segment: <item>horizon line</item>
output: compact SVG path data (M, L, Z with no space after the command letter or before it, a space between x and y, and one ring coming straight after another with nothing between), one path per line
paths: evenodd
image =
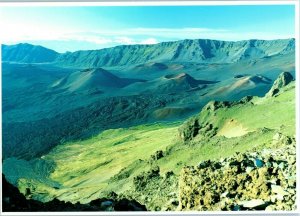
M253 39L235 40L231 40L211 39L207 38L189 39L185 39L166 41L162 41L157 43L151 44L137 44L139 43L133 44L125 44L117 45L109 47L106 47L98 49L81 49L73 51L58 52L57 50L38 44L36 44L28 42L21 42L12 44L8 44L2 43L1 46L15 46L23 44L24 45L29 45L39 47L37 46L42 47L51 50L59 54L73 53L77 52L88 51L97 51L119 47L139 46L152 46L161 44L166 43L173 43L182 41L186 41L205 40L214 41L225 42L229 42L234 43L248 41L267 41L286 40L295 40L295 37L290 37L286 38L268 39Z

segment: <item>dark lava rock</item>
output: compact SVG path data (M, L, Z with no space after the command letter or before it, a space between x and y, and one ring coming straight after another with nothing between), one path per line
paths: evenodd
M19 192L19 190L8 182L7 181L4 175L2 173L2 184L3 192L2 196L3 200L2 204L4 213L5 212L27 212L34 211L32 212L43 211L95 211L99 210L94 208L89 205L78 204L78 203L74 204L67 202L61 201L57 199L56 198L49 202L45 203L39 202L41 201L31 200L27 200L24 195Z
M198 135L200 129L200 125L198 119L195 117L193 117L186 121L179 129L179 134L182 140L185 141L191 140L193 138Z
M164 157L163 151L161 150L159 150L154 153L156 154L151 155L151 160L155 161L161 159L163 157Z
M209 160L207 161L200 162L200 164L198 166L199 169L204 169L210 166L210 161Z
M55 198L51 201L44 203L36 200L26 199L24 195L19 192L19 190L8 182L2 173L2 189L3 187L2 196L2 204L3 212L48 212L53 211L57 212L74 211L147 211L146 207L134 200L122 199L111 199L101 198L94 200L87 204L80 204L78 203L74 204L67 202L61 201ZM116 197L116 195L114 194L111 196Z
M147 211L146 207L144 206L146 205L142 205L136 201L135 200L131 201L127 199L123 198L124 199L119 200L115 205L114 207L115 211Z
M147 172L143 172L135 177L134 176L133 183L135 187L135 190L140 191L142 191L149 182L154 178L160 178L160 170L158 166L155 166L155 167L151 169Z
M253 96L246 96L242 98L239 102L239 103L244 104L250 102L253 98Z

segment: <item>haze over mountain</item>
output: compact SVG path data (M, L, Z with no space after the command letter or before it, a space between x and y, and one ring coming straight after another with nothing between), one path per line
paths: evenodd
M59 53L41 46L35 46L30 44L24 43L20 43L22 44L10 45L1 45L2 53L2 62L5 61L24 63L39 63L52 62L57 58Z

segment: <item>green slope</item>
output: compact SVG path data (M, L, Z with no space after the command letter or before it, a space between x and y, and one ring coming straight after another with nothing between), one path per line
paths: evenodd
M46 182L42 182L34 176L24 176L17 184L24 193L29 186L34 199L47 200L57 197L62 200L66 200L74 202L79 201L85 203L102 196L106 195L109 191L113 191L124 196L130 196L147 205L148 209L155 210L159 202L166 202L165 193L169 192L169 188L159 188L161 195L153 194L152 189L161 183L154 183L150 188L144 191L136 191L135 177L140 175L156 166L159 167L161 177L170 171L175 173L174 185L180 170L186 165L195 165L204 160L228 157L236 152L244 152L251 149L278 148L273 142L274 135L279 132L287 136L295 136L295 83L293 82L281 89L277 96L249 99L231 103L220 102L216 103L211 102L202 109L201 113L183 124L160 124L144 125L123 129L106 130L97 136L83 141L79 141L57 146L48 154L41 158L55 164L54 170L48 177L50 182L54 182L59 186L55 188ZM10 163L6 176L12 176L14 165ZM186 135L195 129L195 124L197 129L190 138ZM162 149L162 153L158 158L156 152ZM148 195L153 199L147 200ZM186 131L184 137L182 131ZM8 163L4 160L4 166Z
M34 198L40 199L45 201L55 197L65 200L87 202L98 197L101 190L111 186L109 179L115 175L122 169L128 166L132 163L139 160L146 160L158 150L164 150L173 143L178 128L177 124L165 125L156 124L152 125L146 125L124 129L118 129L108 130L90 139L58 146L53 149L50 153L42 157L43 160L52 161L56 164L55 170L50 174L50 180L62 184L54 190L49 186L37 181L33 175L31 180L28 175L19 182L19 188L24 192L26 187L30 187ZM119 190L126 189L126 185L119 185ZM6 161L4 165L14 166ZM8 177L10 172L6 168Z

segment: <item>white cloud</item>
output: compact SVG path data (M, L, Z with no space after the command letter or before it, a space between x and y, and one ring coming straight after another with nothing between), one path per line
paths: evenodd
M158 39L152 38L148 38L146 39L141 41L140 44L156 44L160 42L156 40Z
M57 40L66 40L73 41L71 40L79 41L83 41L91 43L100 44L105 44L112 43L113 41L112 39L99 36L93 36L95 35L90 36L88 35L84 35L68 34L70 35L66 35L60 36L62 37Z
M124 36L120 36L122 37L116 37L114 41L116 43L127 45L129 45L136 44L137 42L133 40L135 39Z
M115 39L113 40L109 40L107 41L112 42L114 43L127 45L140 44L156 44L160 42L157 39L153 38L148 38L140 40L132 38L133 37L122 36L120 37L115 37Z
M221 34L229 31L222 29L218 29L198 28L129 28L129 29L107 30L89 32L88 34L95 35L108 36L112 36L112 35L120 37L125 37L123 36L131 37L135 36L135 37L139 36L140 37L142 36L148 38L146 37L150 37L171 38L169 37L176 38L180 38L182 39L187 38L190 36L198 37L200 33L201 34L213 33L214 34ZM83 32L82 33L78 32L78 34L87 34Z
M58 26L47 26L32 24L24 24L17 22L7 22L4 20L0 20L0 27L1 31L0 36L0 42L9 44L16 43L23 41L66 41L70 42L74 41L79 42L85 42L103 47L108 47L125 44L125 45L138 44L155 44L164 41L171 41L185 39L201 39L234 40L259 39L271 39L288 38L293 36L289 35L279 34L276 32L239 32L223 29L197 28L139 28L117 29L86 32L77 32L71 29L63 29Z
M0 23L1 32L0 39L5 42L15 42L25 40L75 40L79 41L80 40L100 44L111 43L113 42L126 44L147 43L158 43L153 38L166 38L163 40L167 40L171 38L177 39L194 38L200 38L201 34L217 34L224 33L226 30L201 28L135 28L112 30L106 30L91 32L77 32L56 27L52 27L32 24L25 24L9 22L9 23L2 20Z

